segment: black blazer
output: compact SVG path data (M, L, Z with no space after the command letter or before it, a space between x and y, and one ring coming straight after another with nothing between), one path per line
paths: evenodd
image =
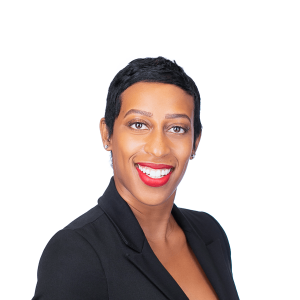
M115 186L113 177L103 196L99 198L97 206L81 216L55 235L48 243L41 257L38 270L38 280L33 300L138 300L184 300L189 299L176 282L159 261L151 249L139 224L127 203L121 198ZM232 300L239 299L232 276L230 249L226 234L216 220L208 214L179 208L174 204L172 211L173 216L186 235L187 240L218 296L220 300Z

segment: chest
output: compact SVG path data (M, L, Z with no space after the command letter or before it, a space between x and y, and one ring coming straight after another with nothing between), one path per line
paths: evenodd
M153 251L161 263L164 267L170 274L187 296L191 300L205 299L210 300L216 300L218 299L216 294L205 274L202 268L189 245L188 245L186 241L177 248L172 246L172 250L168 249L158 249L153 246Z

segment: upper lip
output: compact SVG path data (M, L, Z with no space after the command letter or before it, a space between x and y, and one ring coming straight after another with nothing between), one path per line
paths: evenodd
M160 164L148 163L138 162L137 164L141 166L148 167L154 169L169 169L173 168L173 166L164 164Z

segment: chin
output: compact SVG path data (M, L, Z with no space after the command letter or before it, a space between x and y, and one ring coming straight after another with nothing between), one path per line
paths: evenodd
M158 187L152 187L145 184L139 179L137 183L138 184L133 184L131 187L131 194L141 203L151 206L157 206L163 204L167 202L171 199L174 200L175 195L177 187L177 185L172 184L172 181L170 181L165 185Z

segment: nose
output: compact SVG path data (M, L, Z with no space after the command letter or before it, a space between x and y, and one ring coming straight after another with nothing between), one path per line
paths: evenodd
M169 154L171 149L169 144L170 142L167 137L164 133L163 130L159 130L157 129L155 130L154 130L148 135L146 143L144 147L145 152L157 157L161 157L165 156Z

